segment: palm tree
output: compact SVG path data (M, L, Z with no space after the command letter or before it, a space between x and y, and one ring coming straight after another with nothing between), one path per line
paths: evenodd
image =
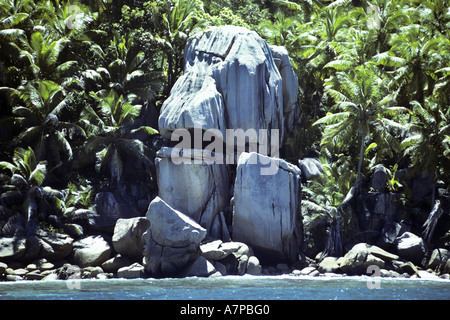
M387 70L394 68L394 71L387 73L392 79L389 85L392 89L400 88L401 92L398 98L401 105L407 106L412 99L416 100L423 104L426 96L433 92L435 80L435 71L441 67L445 67L441 52L448 52L448 39L444 40L444 36L438 37L431 37L430 32L424 27L418 24L412 24L398 28L399 32L393 35L389 43L391 46L390 50L374 55L373 60L379 65L383 65Z
M107 67L110 78L109 87L113 89L118 93L127 96L134 93L139 99L139 101L154 100L156 93L160 90L161 82L161 74L157 72L153 72L149 70L150 58L142 51L138 51L134 45L133 36L126 37L115 34L114 38L111 42L110 48L113 54L113 60Z
M111 185L116 185L126 177L133 177L155 182L155 176L153 170L153 163L148 155L149 151L143 142L138 137L145 136L149 136L158 132L152 128L147 126L142 126L136 129L130 130L127 125L139 114L142 106L133 104L129 99L119 95L112 89L108 92L104 90L97 93L91 92L90 95L97 101L98 105L95 109L89 106L82 112L82 121L87 130L91 134L88 138L76 165L78 168L95 163L95 170L99 173L108 177ZM131 162L134 165L124 165Z
M69 42L69 39L64 37L56 39L54 39L51 34L46 37L40 32L36 32L31 35L29 42L24 43L24 48L20 54L22 58L28 62L28 67L31 72L30 78L39 79L48 79L52 78L54 80L57 75L68 68L69 65L76 64L76 61L69 61L61 62L59 58L62 51Z
M17 45L17 41L25 41L26 37L26 31L22 28L24 23L28 20L34 4L32 1L17 1L9 0L0 2L0 77L1 85L5 86L10 83L20 83L19 76L22 68L19 61L20 49Z
M425 0L421 1L417 11L419 16L418 20L429 29L432 33L434 37L439 36L444 36L448 39L450 35L448 24L450 21L448 13L448 3L444 0Z
M279 10L274 16L274 21L265 20L260 23L258 27L259 31L265 38L269 43L281 46L290 47L292 41L294 40L296 31L295 28L298 21L291 17L287 17Z
M72 40L78 39L86 33L84 32L89 30L89 25L94 21L96 17L88 6L80 3L73 4L71 1L58 1L53 2L49 1L42 1L37 3L36 10L40 11L39 20L39 24L46 25L45 31L50 34L53 33L61 38L69 38Z
M167 68L168 80L168 89L170 90L183 70L183 64L184 60L183 53L184 48L189 35L196 28L195 13L198 11L204 11L202 1L182 0L172 0L167 2L165 11L163 14L164 34L164 38L166 41L166 47L168 70Z
M151 70L151 58L142 51L138 50L134 43L134 34L122 36L115 32L109 46L105 51L98 45L91 46L92 52L96 55L103 66L99 66L95 69L88 69L81 72L85 88L88 88L90 82L95 87L108 90L111 89L133 102L141 103L154 100L157 93L161 91L162 85L162 72Z
M378 9L374 14L376 14L377 24L376 26L370 26L369 30L376 34L375 48L373 55L388 51L390 48L389 42L392 36L394 36L398 32L398 28L405 25L409 25L411 22L412 16L414 12L414 8L405 7L401 5L400 1L392 0L375 0L370 3L370 5Z
M26 229L28 237L34 233L39 221L45 219L51 212L58 212L61 207L63 196L61 192L42 186L47 176L46 161L38 161L32 148L28 147L28 149L16 148L11 162L0 161L0 169L10 171L11 176L4 175L0 175L1 180L4 184L0 186L0 190L5 191L0 198L2 205L14 208L16 206L21 205L20 211L26 220Z
M2 176L3 180L8 179L8 184L1 187L5 190L17 190L26 189L33 186L38 186L42 185L47 173L45 161L38 161L33 150L29 147L25 149L18 147L14 151L12 162L0 161L0 168L9 170L11 174L11 177Z
M391 155L395 152L401 152L401 147L395 136L394 131L403 129L401 125L390 118L401 112L408 112L407 108L391 106L395 93L387 94L383 82L370 65L355 67L351 73L337 72L335 77L327 80L326 92L333 98L336 103L334 107L338 112L328 114L315 122L313 125L326 124L322 141L323 145L332 143L339 149L352 147L347 145L355 138L359 141L359 159L357 169L357 185L361 179L361 171L366 143L373 140L378 146L378 152Z
M450 162L450 108L438 104L431 98L427 98L424 105L415 100L411 102L413 113L412 122L408 124L406 128L408 136L400 143L404 151L404 155L410 158L413 165L413 173L431 174L435 186L440 176L444 176L449 174ZM432 203L434 203L435 195L435 188L433 188Z
M20 132L16 138L12 141L13 145L33 146L38 160L47 160L50 171L58 168L66 162L72 160L73 154L72 148L69 142L69 132L78 136L85 137L84 130L79 126L73 123L60 121L60 115L69 105L70 97L68 97L61 86L52 81L46 80L38 81L29 82L13 91L14 95L17 99L17 103L13 108L13 115L15 123L19 128Z
M32 13L35 8L35 4L33 0L5 0L0 3L0 12L2 17L4 16L9 17L8 19L12 20L16 20L18 16L23 16L23 13L28 14Z

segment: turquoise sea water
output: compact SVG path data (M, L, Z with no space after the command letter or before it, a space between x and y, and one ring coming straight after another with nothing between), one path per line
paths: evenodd
M450 300L450 280L437 281L400 278L402 279L366 277L309 277L287 276L260 277L250 276L227 276L214 278L153 279L113 279L101 280L91 279L73 280L0 282L0 300L7 300L116 300L223 300L306 300L387 300Z

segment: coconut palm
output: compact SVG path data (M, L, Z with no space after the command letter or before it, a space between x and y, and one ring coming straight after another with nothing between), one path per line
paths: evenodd
M165 27L164 32L164 38L166 41L166 47L168 70L167 68L168 82L168 87L170 90L183 70L183 60L184 62L183 51L189 35L196 28L195 13L198 11L204 11L202 1L182 0L172 0L167 2L165 11L163 14L163 22Z
M111 185L115 185L122 181L124 177L133 177L150 181L155 181L155 176L153 175L153 163L148 154L149 150L141 140L136 137L141 135L149 136L158 132L152 128L147 126L142 126L136 129L129 130L127 126L133 119L139 115L142 106L133 104L128 97L120 96L112 89L108 92L104 90L97 93L91 92L91 95L98 103L97 107L88 107L83 111L82 119L87 131L92 134L87 140L80 157L77 162L78 167L95 164L95 170L108 178Z
M81 73L84 81L84 88L88 87L92 82L92 86L99 87L107 90L112 89L117 93L131 100L136 99L137 104L145 101L154 100L157 93L161 91L162 83L162 72L151 70L151 58L142 51L138 50L134 43L133 35L121 36L116 32L108 47L105 51L98 45L91 46L92 51L99 59L104 66L99 66L95 69L87 69Z
M287 17L279 10L274 16L275 21L264 20L259 24L258 28L261 35L265 37L266 40L272 44L282 46L289 47L291 43L295 37L296 29L296 25L298 21L291 17Z
M17 45L17 41L26 41L26 33L22 26L29 18L30 12L34 6L33 1L2 1L0 4L0 77L1 85L5 86L10 83L20 83L19 75L21 71L21 66L18 58L21 50Z
M408 124L406 128L408 136L400 143L404 151L404 155L410 158L413 165L413 173L417 173L430 174L433 178L433 182L436 184L439 177L444 176L449 174L450 162L450 109L438 104L430 98L426 98L424 106L417 101L411 101L413 113L412 122ZM432 204L436 195L434 194L435 188L433 188Z
M45 161L38 161L33 150L29 147L25 149L19 147L14 150L14 154L12 158L12 162L0 161L0 168L9 170L11 174L7 185L2 186L3 189L16 190L26 189L33 186L41 186L47 174L46 165ZM3 175L3 181L7 177Z
M423 105L425 97L432 93L436 77L434 72L441 67L445 67L443 58L441 52L449 52L448 40L443 37L431 37L430 31L418 24L412 24L398 28L399 32L393 35L389 43L391 47L389 51L383 52L374 56L373 59L378 65L382 65L388 68L395 68L392 72L386 73L392 77L389 86L394 89L398 87L401 89L399 97L399 103L404 106L408 105L409 101L413 99L418 101Z
M28 62L27 68L30 70L32 75L34 75L34 79L51 79L55 80L56 75L58 79L58 74L67 69L70 64L75 64L75 61L69 61L61 62L59 58L62 51L69 41L69 39L64 37L55 39L52 35L45 36L40 32L35 32L30 36L30 41L24 43L24 48L20 54L22 58Z
M37 3L36 10L40 11L39 20L40 24L46 24L45 32L50 33L55 33L55 36L70 38L74 40L85 34L85 31L89 30L89 26L95 19L97 15L92 13L91 9L86 5L79 3L71 3L71 1L60 1L58 0L54 2L48 1L42 1Z
M368 142L375 142L378 147L378 152L392 156L393 152L401 152L401 147L395 136L395 130L401 130L402 126L391 118L400 112L408 112L407 108L391 106L395 93L387 94L383 82L370 65L354 67L353 72L346 73L342 72L337 72L336 76L327 80L326 92L333 98L336 103L334 107L336 113L330 113L315 122L314 125L325 124L324 134L322 140L322 144L332 144L339 149L352 148L348 144L355 140L359 141L359 159L357 169L357 183L360 182L365 147Z
M13 145L33 146L38 160L47 160L49 169L53 170L72 160L73 152L71 145L69 141L72 135L83 137L85 136L84 130L79 126L73 123L60 121L60 115L69 105L70 98L66 94L61 86L52 81L46 80L29 82L13 91L16 98L16 104L13 108L13 114L14 120L20 131L16 138L12 141Z
M28 149L16 148L12 158L12 162L0 161L0 169L10 171L11 176L0 174L0 180L4 183L0 186L0 190L7 191L2 194L0 199L2 204L10 207L19 206L21 212L26 221L26 227L27 235L32 235L35 231L39 221L44 219L52 212L58 212L61 207L63 195L62 193L49 187L42 187L47 175L46 161L39 161L35 155L33 150L29 146Z
M368 25L368 30L376 34L375 49L372 53L374 55L390 50L389 40L398 32L398 28L405 25L409 25L411 22L412 16L414 12L414 8L407 7L403 7L399 1L391 0L376 0L368 2L367 12L371 17L372 15L374 20L374 25Z

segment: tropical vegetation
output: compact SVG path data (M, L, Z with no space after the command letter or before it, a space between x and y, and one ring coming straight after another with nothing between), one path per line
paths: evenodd
M153 0L114 1L108 0L3 0L0 6L0 204L39 220L50 214L63 215L66 207L90 208L95 193L137 182L148 192L157 192L152 141L157 135L156 121L145 116L151 108L157 113L178 77L183 74L183 49L190 34L214 25L236 24L255 30L269 43L286 46L299 79L299 102L301 116L284 149L285 158L320 157L326 172L322 180L309 182L303 199L325 208L338 207L352 187L365 187L373 169L379 164L396 171L408 168L411 174L430 175L436 187L442 180L448 190L450 178L450 13L446 0L411 1L399 0L291 0ZM398 191L402 185L394 175L389 180L389 190ZM402 189L404 197L408 202L408 190ZM434 207L434 198L428 209Z

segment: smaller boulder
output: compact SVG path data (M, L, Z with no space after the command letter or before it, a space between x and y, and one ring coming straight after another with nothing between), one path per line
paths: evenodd
M370 186L374 191L379 192L384 192L386 188L386 184L388 176L388 172L386 168L382 165L380 164L376 166L375 167L374 172L371 179Z
M307 266L309 267L306 267L300 270L299 275L310 275L312 273L317 271L318 272L316 268L311 266Z
M298 166L301 171L302 181L304 182L312 179L319 178L324 174L324 170L320 161L316 158L305 158L301 160L298 160Z
M72 224L65 224L63 228L64 232L68 234L71 237L75 239L78 239L84 236L84 230L82 226L78 224L70 223Z
M249 246L244 243L240 242L225 242L220 245L220 250L224 251L226 254L226 256L230 254L232 254L237 258L239 258L244 255L250 256L253 255L253 251Z
M340 272L340 268L338 262L338 258L334 257L325 257L319 264L318 269L320 273L336 273Z
M248 258L247 267L247 274L252 275L262 275L262 268L259 261L257 257L253 256L251 256Z
M408 261L401 264L400 265L401 270L406 273L410 275L410 276L417 275L419 270L417 268L412 262Z
M105 241L103 237L99 235L100 236L89 236L82 239L78 240L73 243L73 254L71 258L72 263L82 268L90 266L96 266L100 265L104 262L110 258L111 248L109 244Z
M213 264L202 256L199 256L196 260L187 267L182 273L183 277L207 277L217 272L217 271Z
M446 273L450 274L450 258L445 265L444 269L444 273Z
M425 254L426 250L424 242L422 238L410 232L405 232L399 237L395 241L397 249L398 255L403 258L412 262L416 265L420 265Z
M127 202L120 194L120 192L99 192L95 198L95 214L90 215L89 220L89 224L92 229L105 232L113 232L117 220L121 218L126 218L139 217L140 213L134 208L132 204Z
M114 257L106 261L101 265L103 270L106 272L111 273L115 273L121 268L128 266L130 266L132 263L131 259L125 256L122 256L119 254Z
M197 259L199 255L199 246L202 241L206 237L207 231L192 219L179 211L175 210L160 198L158 196L150 203L146 217L150 222L150 226L143 236L145 244L143 253L144 257L143 261L147 271L153 276L173 276L182 271L188 265Z
M0 238L0 261L6 261L4 262L12 261L16 261L24 255L26 251L26 239L24 238L8 237Z
M134 264L120 268L117 272L117 276L120 278L130 279L143 278L145 274L145 267L138 263L134 263Z
M63 267L58 268L56 272L58 280L59 279L64 280L77 279L81 279L82 275L82 273L80 268L81 267L67 263L62 266Z
M431 269L442 267L446 264L450 257L450 251L446 249L442 248L437 248L439 249L434 249L428 262L428 268L433 268Z
M359 243L354 246L349 252L347 252L341 261L340 268L343 271L348 274L352 274L357 275L366 274L368 267L374 265L380 268L384 268L385 262L381 259L371 254L369 250L370 245L363 243Z
M246 274L247 270L248 259L249 259L247 255L243 255L239 257L238 261L237 270L237 274L241 276L245 274Z
M223 242L221 240L217 240L215 241L210 242L203 244L201 244L200 247L201 255L207 259L212 260L219 260L226 257L229 253L228 254L223 250L220 249L220 247Z
M48 260L55 261L63 259L70 255L72 251L73 243L74 239L65 234L49 232L39 229L36 233L36 237L38 238L41 248L40 256Z
M127 256L138 259L142 258L143 252L144 243L142 239L143 233L149 228L150 224L149 220L144 217L134 217L136 218L122 219L118 219L115 225L114 232L112 239L113 246L116 251L123 256Z

